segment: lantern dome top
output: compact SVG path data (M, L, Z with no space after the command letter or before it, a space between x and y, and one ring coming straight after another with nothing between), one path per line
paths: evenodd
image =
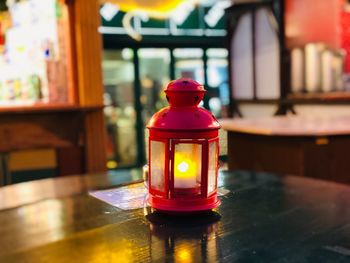
M167 99L170 105L176 107L180 107L189 106L196 107L204 97L205 90L203 86L197 82L191 79L185 78L181 78L170 82L164 90Z
M198 107L198 105L203 98L205 91L204 87L195 81L183 78L170 82L164 91L166 93L168 102L169 102L170 106L162 109L153 115L146 128L153 129L175 131L198 130L196 131L217 130L221 127L217 120L208 110Z
M165 93L172 92L205 92L205 90L203 86L197 82L191 79L187 78L179 78L181 79L174 80L169 83L165 89L164 88Z

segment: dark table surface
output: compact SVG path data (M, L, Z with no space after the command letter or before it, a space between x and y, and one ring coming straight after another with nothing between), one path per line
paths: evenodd
M222 197L222 204L215 212L201 216L183 217L161 216L148 208L126 211L121 210L92 197L87 194L90 189L106 188L142 179L140 171L119 172L112 175L78 176L44 180L11 186L0 189L0 262L154 262L350 262L350 187L334 183L291 176L277 176L270 174L247 172L220 172L220 185L229 190L228 194Z

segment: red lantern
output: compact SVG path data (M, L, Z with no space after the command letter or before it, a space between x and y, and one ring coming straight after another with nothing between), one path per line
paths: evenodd
M217 187L218 165L219 145L218 132L220 125L213 115L208 111L197 106L204 97L205 90L202 85L190 79L179 79L169 83L164 91L170 106L163 109L153 115L147 127L149 131L149 197L148 201L151 207L162 211L187 213L192 212L210 210L218 206L221 202L217 197Z

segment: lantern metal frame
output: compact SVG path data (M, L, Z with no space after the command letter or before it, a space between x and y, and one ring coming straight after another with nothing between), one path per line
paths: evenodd
M175 146L178 144L197 144L202 146L201 149L201 175L200 190L200 194L194 194L193 197L197 197L201 196L202 198L203 188L204 187L207 181L205 177L205 173L207 164L207 159L204 153L206 152L207 148L205 141L198 139L175 139L171 140L171 145L169 162L171 163L170 172L170 186L169 193L171 197L175 199L180 197L181 199L181 195L177 195L176 193L176 189L181 189L179 188L175 188L175 175L174 177L175 171Z

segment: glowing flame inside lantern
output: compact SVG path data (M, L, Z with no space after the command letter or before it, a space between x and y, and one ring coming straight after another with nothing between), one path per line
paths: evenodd
M187 162L184 161L180 163L177 167L178 170L182 173L184 173L188 170L189 166Z
M198 173L199 165L196 161L195 158L191 158L187 153L179 152L178 151L175 155L174 166L174 178L176 183L175 183L178 187L187 188L193 188L197 186L197 177Z

